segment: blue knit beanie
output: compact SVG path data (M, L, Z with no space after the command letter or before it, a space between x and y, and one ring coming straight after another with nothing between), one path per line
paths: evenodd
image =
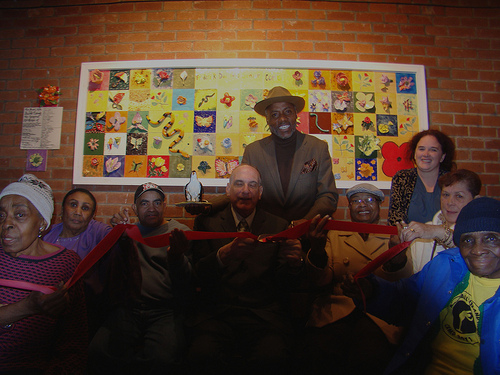
M482 231L500 232L500 202L499 200L487 197L482 197L471 200L465 207L464 206L458 216L455 226L453 238L454 243L458 246L460 242L461 235L466 233Z

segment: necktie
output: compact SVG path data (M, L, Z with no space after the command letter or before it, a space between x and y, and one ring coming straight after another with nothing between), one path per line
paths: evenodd
M240 232L249 232L250 230L249 226L245 219L242 219L239 223L237 227L237 231Z

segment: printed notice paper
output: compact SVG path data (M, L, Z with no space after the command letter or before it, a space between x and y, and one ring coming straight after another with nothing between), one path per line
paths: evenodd
M30 107L24 108L21 140L20 149L60 149L60 144L63 107Z

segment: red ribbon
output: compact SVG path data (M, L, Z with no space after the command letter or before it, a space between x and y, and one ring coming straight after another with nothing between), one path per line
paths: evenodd
M75 284L116 242L124 232L132 239L151 247L161 247L168 246L170 242L170 233L163 234L151 237L143 238L138 227L131 224L122 224L114 227L89 253L79 264L71 278L65 285L68 289ZM275 235L268 236L262 239L251 233L247 232L211 232L189 231L184 232L188 240L199 240L242 237L267 242L279 241L289 239L295 239L299 238L308 232L311 220L309 220ZM389 234L397 234L397 227L372 224L367 224L330 220L325 224L325 229L366 233ZM49 293L57 289L53 287L40 285L19 281L0 279L0 286L4 286L22 289L39 291L45 293ZM395 248L392 248L381 255L368 264L362 271ZM379 264L382 264L404 249L400 249L399 251Z

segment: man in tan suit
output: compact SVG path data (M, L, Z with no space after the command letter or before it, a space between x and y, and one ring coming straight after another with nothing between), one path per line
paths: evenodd
M337 207L338 195L332 171L332 165L327 143L313 136L296 132L297 120L297 114L303 110L305 102L302 97L294 96L285 88L278 86L270 90L267 98L257 103L254 108L257 113L266 117L267 123L272 134L265 138L251 143L245 149L241 163L251 165L258 169L262 177L263 193L259 206L265 208L270 213L290 221L310 220L316 215L332 215ZM224 208L228 202L227 197L219 197L212 201L212 212L217 212ZM199 205L185 208L190 214L199 214Z
M285 88L278 86L270 90L267 98L257 103L254 109L258 114L265 116L271 132L270 136L250 144L245 149L242 161L255 167L261 172L264 189L260 204L268 211L290 221L304 219L312 219L316 214L327 215L332 215L337 207L338 195L332 171L332 165L327 143L313 136L296 132L297 120L297 114L303 110L305 102L302 97L294 96Z

